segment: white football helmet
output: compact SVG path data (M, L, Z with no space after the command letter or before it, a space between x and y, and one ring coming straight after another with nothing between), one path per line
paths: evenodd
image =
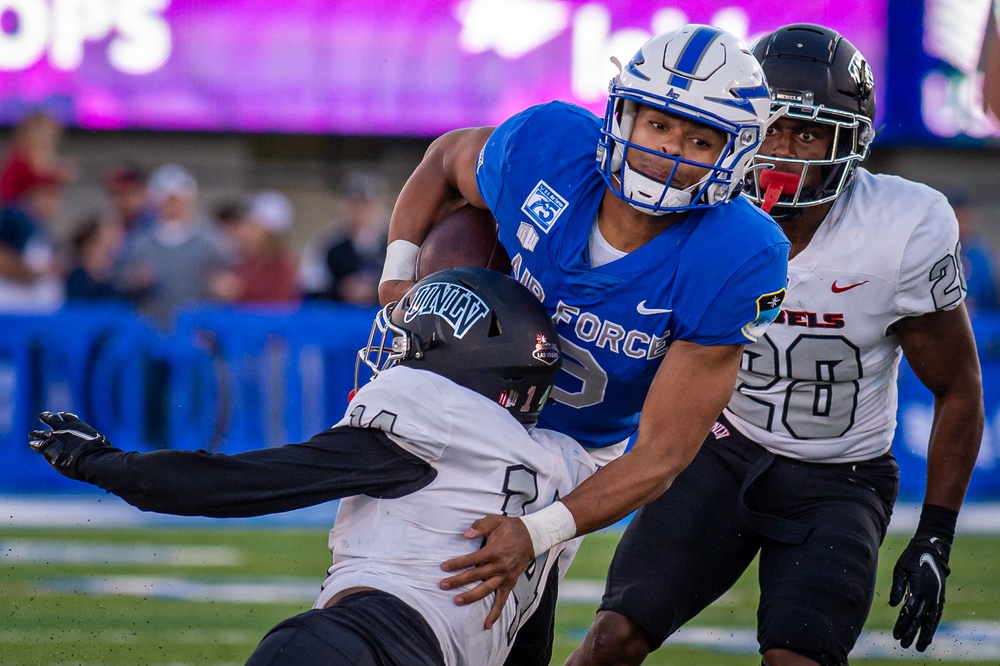
M658 215L720 205L737 194L749 164L760 145L769 115L770 101L762 69L745 44L737 37L720 29L705 25L690 24L678 30L662 34L648 41L612 81L598 153L601 171L609 187L632 206L648 214ZM715 164L709 164L688 160L632 143L630 137L639 104L645 104L661 111L709 126L726 133L728 140ZM628 150L637 150L709 170L703 179L682 190L671 186L677 166L665 182L660 182L634 170L627 163Z

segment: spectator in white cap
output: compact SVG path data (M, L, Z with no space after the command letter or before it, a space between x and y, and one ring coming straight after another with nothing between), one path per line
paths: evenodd
M171 198L190 204L196 200L198 193L197 181L189 172L179 165L171 163L157 168L150 176L147 187L151 199L157 206L162 206Z
M204 223L197 210L198 185L194 177L178 164L165 164L152 173L147 184L149 199L155 210L155 222L150 229L138 234L125 252L123 278L125 290L141 293L139 308L152 317L163 327L169 326L178 307L185 304L214 298L210 285L216 275L229 269L231 258L217 236Z
M213 282L213 290L218 297L225 300L242 303L280 303L299 302L300 296L297 281L295 258L287 246L284 234L292 227L294 212L291 203L282 193L272 190L265 190L255 195L250 202L246 213L232 225L231 233L238 257L234 271L216 278Z

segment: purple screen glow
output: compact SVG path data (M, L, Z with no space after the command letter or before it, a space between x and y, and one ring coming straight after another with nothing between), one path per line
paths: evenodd
M813 0L771 4L752 0L689 0L671 3L627 1L539 0L368 0L361 2L309 0L75 0L67 3L44 0L0 1L0 123L11 124L30 106L46 106L70 125L90 129L148 129L432 136L456 127L495 124L527 106L556 98L576 102L602 115L608 80L617 72L609 57L627 61L642 42L656 33L690 22L714 24L750 40L781 25L806 20L838 29L867 55L879 83L884 77L887 0L836 2Z

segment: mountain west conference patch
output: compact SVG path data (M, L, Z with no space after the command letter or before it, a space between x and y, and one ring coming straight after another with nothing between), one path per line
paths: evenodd
M757 314L755 318L741 329L742 334L751 342L757 342L769 324L773 322L779 313L786 291L782 289L776 292L766 293L757 298L756 303Z

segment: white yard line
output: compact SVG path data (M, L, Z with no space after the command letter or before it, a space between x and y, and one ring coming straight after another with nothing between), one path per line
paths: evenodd
M996 663L1000 656L1000 628L993 623L956 622L941 624L930 647L922 654L913 649L903 650L889 632L863 632L851 654L851 658L868 657L927 663L942 659L973 662L977 664ZM684 627L669 639L667 645L702 647L730 654L757 655L756 631L749 628L697 627Z
M305 611L318 593L317 581L301 578L264 578L252 580L196 579L175 577L123 575L119 576L59 577L38 581L41 587L59 591L70 590L77 594L120 595L214 603L300 603ZM955 622L942 624L935 635L934 642L925 653L901 649L888 632L864 632L851 656L927 662L939 659L945 659L978 663L996 663L1000 658L1000 627L995 623ZM717 627L693 626L683 628L670 638L669 645L699 647L730 654L757 655L756 630L744 627ZM594 582L569 579L560 584L560 604L597 604L603 591L603 585ZM20 637L0 630L0 640L17 641ZM182 633L175 639L184 642L198 642L198 638ZM234 642L244 641L246 637L241 634L233 638Z
M265 517L221 519L162 515L142 511L109 494L39 495L17 494L13 495L0 495L0 528L61 527L138 527L161 526L181 527L204 526L217 527L221 526L246 527L274 525L281 526L322 526L329 529L335 519L337 504L333 502L309 508Z
M271 516L254 518L220 519L168 516L143 512L112 496L104 494L56 495L25 495L0 495L0 528L60 527L159 526L222 526L250 527L271 525L300 527L319 526L326 528L331 526L336 515L336 502ZM1000 502L970 502L963 507L958 524L958 532L969 534L1000 534ZM919 504L897 503L889 531L895 534L911 534L916 526L920 508Z
M223 546L196 546L164 545L143 543L119 544L84 542L61 543L42 541L8 540L0 539L0 560L8 564L29 563L34 564L39 562L69 564L86 564L92 566L141 565L162 566L167 565L201 567L237 566L245 560L240 549Z

